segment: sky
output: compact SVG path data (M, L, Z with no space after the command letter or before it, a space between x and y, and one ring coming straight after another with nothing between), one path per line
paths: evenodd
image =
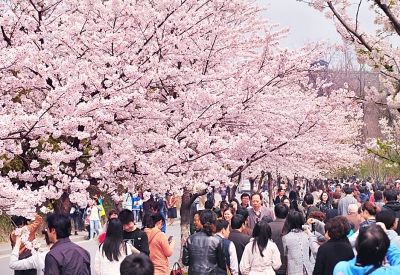
M332 20L327 19L324 14L310 7L306 4L295 0L257 0L262 6L267 7L267 11L265 13L266 18L272 22L270 23L277 23L283 27L290 28L290 32L287 37L282 42L282 46L292 48L296 48L301 46L308 42L324 41L334 43L342 43L340 37L337 33ZM371 30L372 26L371 20L372 16L365 4L360 15L360 21L364 23L367 29Z

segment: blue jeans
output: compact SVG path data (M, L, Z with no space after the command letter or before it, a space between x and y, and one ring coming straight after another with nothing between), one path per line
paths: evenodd
M140 209L133 209L132 211L134 215L135 224L136 223L139 221L140 217L139 218L140 213Z
M98 220L90 220L90 238L91 240L94 236L94 233L96 233L98 237L99 233L100 221Z

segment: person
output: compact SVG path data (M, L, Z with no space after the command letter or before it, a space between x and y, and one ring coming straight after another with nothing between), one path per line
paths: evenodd
M175 242L171 237L170 241L166 236L161 230L162 227L165 220L160 213L156 213L151 216L154 226L146 231L149 242L150 255L150 259L154 265L154 275L169 275L169 268L168 257L172 256L175 246Z
M228 191L227 187L224 182L222 182L220 183L219 192L221 196L222 201L226 201L226 198L228 194L227 190Z
M154 266L150 259L147 255L141 253L139 254L133 254L126 257L125 258L122 262L120 266L120 274L123 275L154 275Z
M332 208L332 205L330 201L329 196L327 192L322 192L320 196L320 200L316 205L317 208L322 212L326 214L328 210Z
M143 231L136 227L136 225L134 221L134 216L131 210L125 209L119 213L118 218L121 222L123 227L123 238L124 240L132 243L134 247L142 253L149 255L149 251L148 240L147 235Z
M240 205L237 199L236 198L232 198L229 203L235 211L236 214L236 212L240 206L238 205Z
M338 216L338 203L340 199L340 194L336 193L333 193L332 200L332 208L328 209L326 212L326 222L335 217Z
M357 204L350 204L348 207L347 215L345 216L349 222L351 226L353 232L354 232L358 231L360 223L361 223L361 218L358 212L358 208L359 209Z
M253 231L253 239L246 245L240 264L240 270L243 275L258 275L265 274L263 275L275 274L275 270L277 270L281 265L281 256L278 248L275 243L271 239L271 229L269 225L266 221L260 220L256 225Z
M104 226L103 230L102 230L103 232L99 235L98 240L99 244L102 244L104 241L106 237L106 233L109 219L118 218L118 214L117 210L113 209L109 211L107 217L108 217L108 221L107 222Z
M285 198L282 203L285 204L289 209L291 205L289 198Z
M287 274L294 275L303 275L305 270L308 274L312 274L313 269L312 256L309 252L310 248L309 239L308 235L302 229L304 222L304 218L302 214L294 210L290 210L286 219L282 232L283 235L282 240L283 243L284 255L287 256Z
M193 230L191 227L191 232L189 233L194 234L195 232L199 232L202 228L202 225L200 221L200 215L203 210L199 210L194 213L193 222Z
M384 224L386 229L385 232L388 236L391 244L395 245L400 248L400 237L395 230L397 227L397 222L394 211L390 209L386 209L388 210L378 212L376 215L376 223L382 223Z
M175 218L177 218L177 212L176 205L177 201L174 193L173 193L168 196L167 197L167 214L169 221L169 225L172 225L174 221Z
M100 208L98 200L92 200L91 206L90 209L90 240L92 240L93 239L95 234L96 234L98 238L100 231L100 214L101 208Z
M281 263L280 269L276 270L276 274L283 275L287 274L286 273L286 269L287 265L286 257L284 256L284 252L282 238L282 232L286 217L287 217L289 211L289 207L285 204L276 204L274 210L276 219L270 223L269 224L269 225L271 229L271 238L277 246L279 250L281 257Z
M220 239L212 235L215 231L216 216L214 212L208 209L202 211L200 215L200 220L203 227L201 231L189 236L184 245L182 261L185 266L189 266L189 274L204 275L218 275L218 260L217 256Z
M215 236L220 239L218 251L219 251L218 256L218 274L222 275L226 275L229 268L229 273L233 275L238 275L239 269L237 255L235 245L228 238L230 233L229 224L226 220L218 219L216 222L216 232Z
M32 256L24 259L19 260L19 251L22 244L21 240L21 236L16 236L15 245L12 251L10 258L9 264L9 268L18 271L30 270L34 270L39 275L44 275L44 270L45 258L48 251L35 251ZM47 231L43 230L42 233L44 235L47 246L51 246L51 244L47 234Z
M331 275L336 264L341 261L346 261L351 260L354 256L353 250L347 236L351 228L349 223L345 217L341 216L338 216L331 219L326 223L325 228L326 233L325 236L328 240L328 241L321 245L318 250L317 254L314 268L313 273L315 275Z
M132 210L132 193L130 192L126 192L124 195L122 203L122 208L125 209Z
M230 227L231 227L231 221L234 215L235 215L235 211L233 207L229 206L228 207L223 213L223 219L227 221L228 222Z
M364 227L376 223L375 216L378 211L378 209L375 205L368 201L367 201L363 203L361 208L362 212L361 211L361 216L364 221L363 220L360 224L360 227Z
M251 197L251 200L252 208L248 209L249 214L248 221L248 226L252 231L254 227L257 222L261 220L264 216L269 216L273 219L274 219L274 215L272 211L268 208L264 206L261 204L262 200L262 195L259 193L253 193Z
M285 195L285 191L282 187L278 188L277 195L274 201L274 203L275 205L279 203L282 203L284 199L287 199L287 196Z
M36 215L32 223L28 225L28 221L25 217L19 216L14 216L11 218L14 225L18 228L22 228L26 226L26 229L29 233L28 241L32 242L36 238L36 233L43 221L43 219L40 215ZM20 260L28 258L32 256L32 254L30 250L26 248L24 244L21 244L19 250L19 255L18 259ZM16 275L31 275L36 274L37 271L34 269L29 269L25 270L15 270L14 273ZM13 230L10 235L10 239L12 248L16 245L16 238L17 240L16 230Z
M382 209L385 203L384 204L383 198L383 194L380 190L376 190L373 195L374 196L370 196L374 198L374 201L370 201L375 203L376 206L380 209Z
M242 193L240 197L241 201L240 206L241 207L245 209L249 208L250 206L250 195L247 193Z
M346 187L342 188L346 195L342 198L339 200L338 209L338 214L340 215L344 215L347 213L348 207L351 204L357 204L357 201L353 194L353 188L347 185L344 186Z
M87 275L91 274L90 267L90 256L89 252L71 241L69 238L71 231L71 222L68 216L61 214L52 214L47 217L48 228L47 232L50 242L53 244L49 251L45 257L45 264L44 275L73 274Z
M136 191L133 195L132 193L132 211L134 215L135 221L135 223L139 222L140 218L140 211L142 206L142 202L141 198L137 192Z
M289 193L289 198L288 198L290 202L289 209L293 209L297 211L300 211L298 205L298 200L299 196L298 192L297 192L293 190L292 189Z
M95 257L94 268L96 275L112 275L118 273L120 265L124 258L132 253L131 248L134 249L135 253L140 253L137 249L133 248L129 242L124 242L123 237L123 233L122 224L119 219L115 218L111 218L108 222L105 241L100 246L96 253Z
M334 275L373 274L394 275L400 273L400 251L398 247L391 245L388 237L381 227L374 224L361 229L356 241L356 246L357 256L349 261L340 261L335 267L333 273ZM383 265L386 257L388 265Z
M384 189L383 195L385 204L384 205L381 210L385 210L390 209L394 211L396 215L397 220L399 220L400 218L400 203L397 199L399 192L398 194L398 190L394 189L386 189L385 191ZM398 222L398 225L396 231L400 236L400 225L399 227L400 222Z
M314 205L314 196L310 193L306 193L308 194L305 194L303 202L304 206L303 210L303 214L306 221L308 219L310 214L314 211L319 211L319 209L315 206Z
M230 230L230 233L228 239L233 242L234 245L236 249L236 251L238 263L240 263L243 253L245 246L249 243L250 239L249 235L243 233L244 224L245 220L243 216L239 214L235 214L237 215L234 215L231 221L231 226L232 230ZM241 274L240 270L238 274Z

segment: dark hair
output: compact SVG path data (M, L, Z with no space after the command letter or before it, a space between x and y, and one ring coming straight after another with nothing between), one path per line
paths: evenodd
M271 229L267 221L261 220L255 226L253 232L253 236L254 238L252 248L252 250L253 254L256 246L257 245L260 252L260 254L263 258L263 251L266 247L268 243L268 241L271 237Z
M226 201L221 201L219 207L220 205L220 210L222 213L222 210L228 208L228 204L229 205Z
M375 202L378 202L382 200L383 199L383 195L381 191L378 190L374 192L374 196Z
M242 193L240 197L240 199L243 199L243 197L249 197L250 199L250 195L247 193Z
M333 218L329 219L325 225L325 231L328 232L329 237L334 240L339 240L347 238L347 234L348 234L351 228L351 226L346 217L342 216L337 216Z
M214 206L214 202L212 200L208 200L206 201L204 206L206 210L211 210Z
M288 196L290 201L297 200L298 200L298 197L296 192L292 190L292 191L289 192L289 196Z
M115 214L118 215L118 211L114 209L113 209L109 211L108 214L108 219L110 219L111 215Z
M147 255L141 253L139 254L133 254L128 256L121 262L120 267L120 274L123 275L153 275L154 273L154 266L150 259Z
M239 201L235 198L234 198L229 201L230 205L234 206L232 204L232 202L236 202L238 209L240 206L240 205Z
M365 211L366 210L370 215L375 216L378 211L378 210L377 206L368 201L367 201L362 204L362 211Z
M299 212L295 210L290 210L288 214L282 230L282 234L284 235L288 233L293 229L299 229L301 230L304 223L304 219L303 215Z
M236 230L241 228L245 221L245 220L242 214L237 214L233 216L231 222L231 228Z
M142 227L145 228L154 228L155 224L152 218L152 215L148 213L144 215L142 219Z
M353 188L348 185L345 185L343 189L344 193L348 195L348 194L352 194L354 192Z
M27 225L28 221L25 217L21 216L12 216L11 219L14 225L18 227L21 226Z
M310 193L306 193L308 194L305 194L304 198L304 202L308 205L312 205L314 202L314 198L312 194Z
M376 222L380 222L384 223L386 228L389 230L394 224L396 219L396 215L394 211L392 209L388 208L386 208L386 209L377 213L375 219L376 217Z
M328 198L327 199L327 204L330 200L330 197L328 193L325 191L323 191L320 196L320 201L323 202L322 196L325 194L326 194Z
M203 227L202 230L204 232L209 236L210 236L215 232L215 228L216 216L214 212L210 210L206 209L208 210L203 210L201 214L200 215L200 221Z
M267 216L264 216L260 219L267 222L268 223L273 222L273 218L269 216L265 215Z
M106 237L103 244L101 248L102 250L102 254L106 256L109 261L116 261L120 260L118 258L121 254L121 245L125 245L123 241L123 228L122 224L120 220L116 218L111 218L108 222L106 234Z
M120 220L123 225L126 225L130 223L130 222L134 222L134 215L132 211L127 209L123 209L118 215L118 219Z
M398 192L396 189L386 189L383 193L384 198L388 201L395 201L397 200Z
M312 211L308 216L308 218L312 218L317 219L322 222L325 221L326 217L326 214L320 211Z
M360 228L358 237L356 241L355 246L357 253L357 263L359 263L363 266L372 265L377 266L381 266L385 256L390 244L390 241L387 235L380 226L379 226L373 224L367 227Z
M258 195L258 197L259 195L261 202L263 198L261 193L256 192L252 194L250 198L252 200L254 196Z
M54 213L49 215L46 220L47 220L48 228L51 229L55 229L57 239L66 238L70 236L71 230L71 221L70 219L67 215Z
M223 229L227 229L229 226L229 222L225 220L221 219L218 219L216 222L216 232L219 232L223 230Z
M341 183L340 185L339 183L335 185L335 189L337 187L340 187L342 189Z
M277 191L278 193L283 190L282 186L281 188L280 186Z
M228 205L229 206L225 209L224 210L222 214L221 212L222 216L226 211L230 211L232 214L233 215L237 214L236 213L236 211L232 206Z
M288 206L286 204L280 203L276 205L275 204L274 210L275 216L280 219L285 219L287 217L289 210Z
M243 216L245 221L246 219L247 221L247 219L249 215L249 213L247 209L240 207L236 212L236 214L239 214Z
M152 215L151 216L154 226L152 227L154 227L157 222L162 221L163 224L165 224L165 218L161 215L162 214L158 212Z

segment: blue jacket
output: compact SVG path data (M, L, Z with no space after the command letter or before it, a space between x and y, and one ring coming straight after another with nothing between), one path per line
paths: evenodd
M400 274L400 249L393 245L391 245L388 250L386 255L390 266L384 266L377 269L370 273L372 275L395 275ZM333 274L336 275L362 275L373 269L373 265L365 266L356 266L356 258L351 259L353 260L348 261L344 261L340 262L335 266Z

